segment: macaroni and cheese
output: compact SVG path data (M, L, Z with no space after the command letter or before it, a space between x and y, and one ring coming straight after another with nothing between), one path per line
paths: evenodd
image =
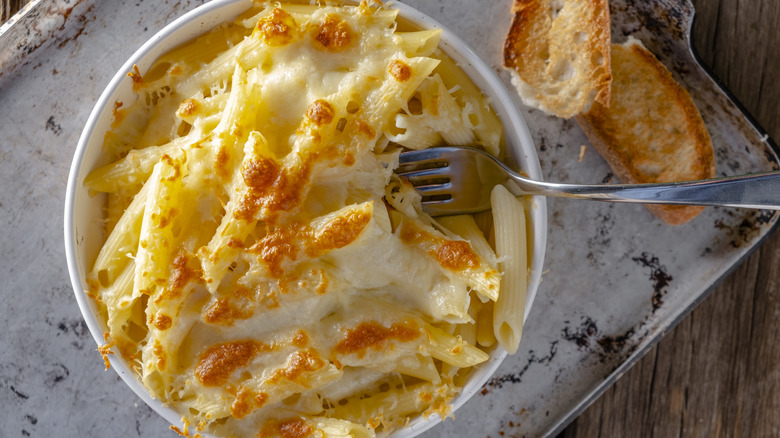
M353 6L322 6L257 2L241 16L162 56L143 75L137 68L129 73L137 100L115 103L113 127L104 138L106 165L93 170L84 183L94 192L107 193L106 240L87 278L105 322L107 346L127 360L152 395L180 412L193 429L221 436L372 436L402 427L411 415L445 415L471 368L485 361L497 341L511 352L517 349L522 321L527 269L523 205L501 187L493 193L494 212L435 220L421 211L419 194L393 173L400 151L448 144L479 145L495 155L501 154L501 124L475 86L437 47L439 30L399 30L396 9L366 2ZM489 242L494 221L498 255Z

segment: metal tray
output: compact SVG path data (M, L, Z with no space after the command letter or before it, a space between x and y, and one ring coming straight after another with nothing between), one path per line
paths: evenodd
M42 435L64 431L72 436L145 436L171 436L166 423L143 404L111 373L105 374L69 290L61 237L61 213L67 169L82 127L96 99L120 65L151 35L181 14L199 5L201 1L151 2L97 2L93 0L39 0L0 30L0 130L5 137L0 146L0 218L6 226L0 235L0 275L7 279L2 292L18 296L2 313L0 348L0 405L9 406L0 416L7 429ZM710 207L692 222L679 228L663 225L641 206L549 199L550 234L543 281L527 323L520 351L504 363L483 390L448 420L424 436L554 436L617 379L775 229L779 215L769 212ZM699 63L689 41L694 9L687 0L611 0L614 42L622 42L629 34L641 39L691 93L706 122L715 146L719 176L779 169L778 148ZM609 168L591 147L581 159L580 146L589 144L574 122L556 119L526 108L518 101L535 139L546 180L587 183L616 181ZM481 0L406 0L410 4L450 27L492 66L510 88L508 75L501 69L501 50L509 21L510 1Z

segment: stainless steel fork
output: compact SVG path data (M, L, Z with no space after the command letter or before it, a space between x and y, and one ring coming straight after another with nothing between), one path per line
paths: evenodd
M740 207L779 210L780 206L780 171L685 182L648 184L612 184L590 185L564 184L538 181L519 175L497 159L481 150L467 147L440 147L402 153L396 173L409 181L423 197L423 209L432 216L472 213L490 209L490 192L495 185L504 184L516 195L524 194L630 203L698 205Z

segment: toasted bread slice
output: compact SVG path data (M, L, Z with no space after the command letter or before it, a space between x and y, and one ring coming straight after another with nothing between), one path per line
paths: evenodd
M611 76L610 69L610 24L608 0L514 0L512 22L504 47L504 65L512 75L512 81L525 104L562 118L570 118L577 114L588 110L594 101L609 106Z
M630 38L624 45L613 45L611 53L611 65L613 78L610 108L596 102L587 114L580 115L576 119L593 145L607 161L618 178L624 183L644 183L671 182L712 178L715 174L715 159L710 137L699 112L687 91L675 81L670 72L636 39ZM703 207L647 205L651 212L667 223L677 225L687 222L703 211Z

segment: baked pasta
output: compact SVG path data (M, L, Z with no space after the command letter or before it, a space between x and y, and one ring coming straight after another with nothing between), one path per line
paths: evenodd
M87 278L106 325L104 352L113 351L128 361L152 396L180 412L192 429L220 436L376 436L402 427L412 415L446 415L470 370L486 360L497 339L508 351L516 350L521 331L527 266L522 203L507 193L496 193L496 236L511 243L497 255L489 240L493 219L491 213L434 220L420 210L420 197L409 184L393 174L401 150L450 144L479 145L496 155L501 154L502 128L483 95L438 47L439 30L398 30L397 10L378 4L322 6L257 2L235 19L160 57L146 72L130 71L136 100L116 103L113 123L103 142L107 165L94 169L84 182L94 193L106 193L106 239ZM514 267L502 276L500 261Z

